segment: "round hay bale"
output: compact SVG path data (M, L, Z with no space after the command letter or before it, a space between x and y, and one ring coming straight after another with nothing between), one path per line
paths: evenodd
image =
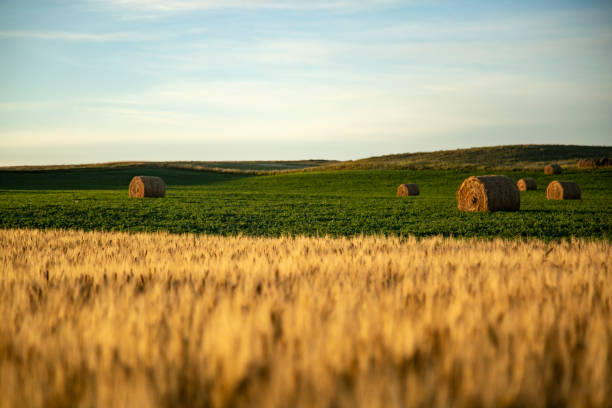
M398 197L403 196L412 196L419 195L420 191L418 186L419 185L410 183L408 184L401 184L397 189L397 195Z
M129 185L129 196L132 198L155 197L164 197L165 195L166 187L164 182L161 178L153 176L134 176Z
M546 195L547 199L552 200L579 199L581 199L581 191L579 187L575 182L569 181L552 181L548 186L546 190Z
M486 176L473 176L463 181L457 193L458 209L462 211L476 212L481 211L517 211L520 207L520 192L515 182L507 176L491 175Z
M522 178L517 182L517 186L520 191L535 190L537 190L537 185L534 179L528 178Z
M597 166L597 160L595 159L580 159L578 162L578 167L581 168L596 168Z
M612 159L605 157L600 158L582 159L578 161L578 167L581 168L591 168L593 169L601 167L606 167L612 165Z
M549 175L556 174L561 174L562 170L561 166L557 164L549 164L545 166L544 170L545 174Z

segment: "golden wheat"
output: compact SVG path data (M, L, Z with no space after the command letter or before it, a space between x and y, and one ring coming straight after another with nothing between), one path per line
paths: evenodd
M344 238L259 238L156 234L93 233L58 231L1 230L0 235L0 397L2 406L139 406L342 406L385 407L408 406L610 406L612 402L612 255L609 243L577 241L554 244L539 242L457 240L438 238L420 240L378 237Z

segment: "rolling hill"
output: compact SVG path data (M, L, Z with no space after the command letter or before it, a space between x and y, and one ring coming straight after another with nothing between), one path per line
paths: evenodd
M612 146L550 145L506 145L430 152L405 153L372 157L356 160L343 161L329 160L260 161L178 161L156 162L139 161L73 165L20 166L0 167L0 171L5 170L13 171L18 170L36 171L41 170L66 170L70 169L143 167L144 168L169 168L230 173L265 174L284 172L348 170L417 170L421 169L444 170L516 170L525 169L536 170L551 162L559 163L564 167L576 168L578 159L589 158L612 157Z
M482 147L475 148L416 153L406 153L373 157L352 161L347 161L332 163L319 167L320 170L360 169L390 169L398 170L409 169L413 170L424 169L434 169L438 170L449 169L477 169L481 170L490 169L516 170L521 169L538 169L551 162L556 162L565 167L576 167L578 159L587 158L612 157L612 146L550 145L506 145L504 146Z

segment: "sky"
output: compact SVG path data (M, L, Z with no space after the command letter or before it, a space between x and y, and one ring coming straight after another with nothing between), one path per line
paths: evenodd
M0 9L0 165L87 163L130 160L249 160L352 159L388 154L507 144L612 144L612 1L369 0L1 0Z

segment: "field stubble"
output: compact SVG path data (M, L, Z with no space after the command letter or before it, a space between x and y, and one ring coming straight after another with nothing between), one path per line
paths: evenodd
M612 255L609 242L570 241L558 243L464 240L435 237L421 240L371 236L348 238L265 238L27 230L0 230L0 400L3 406L385 406L609 406L612 402L612 280Z

